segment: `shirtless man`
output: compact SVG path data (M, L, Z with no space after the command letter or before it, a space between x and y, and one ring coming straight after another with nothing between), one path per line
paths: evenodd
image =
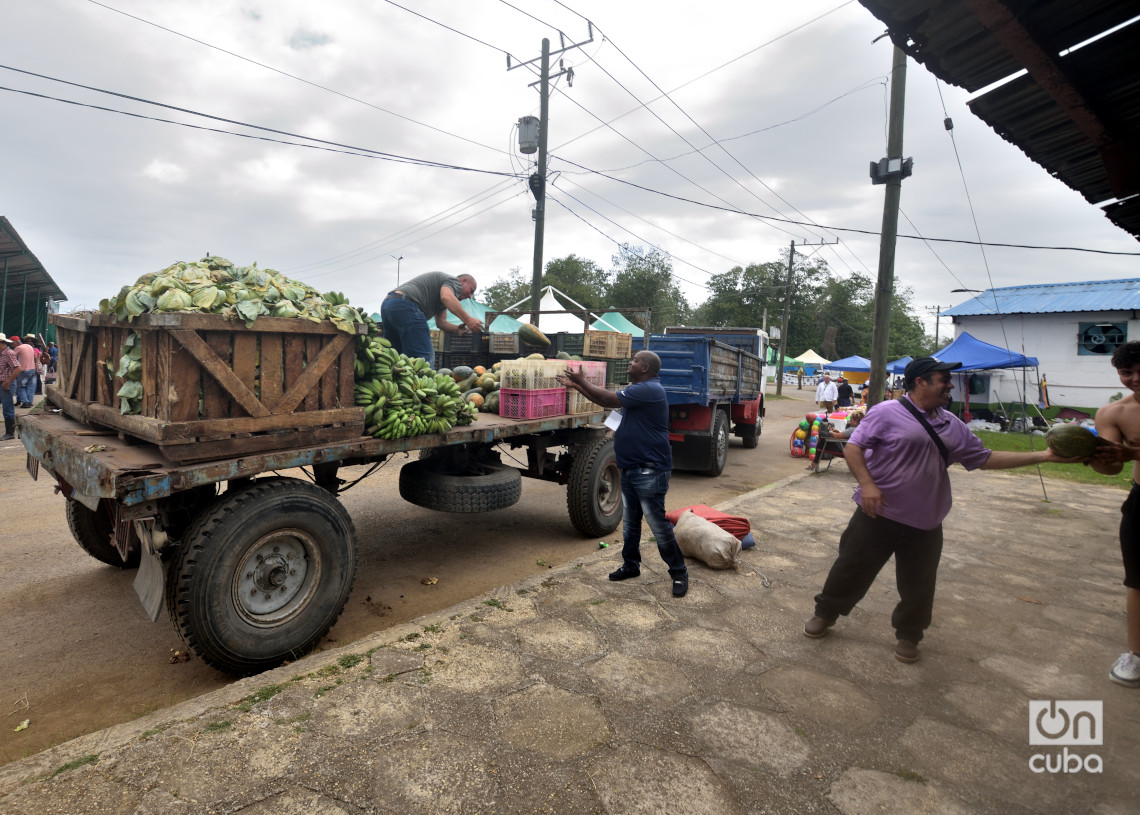
M1095 422L1099 438L1116 443L1114 460L1106 460L1102 454L1091 462L1092 469L1103 474L1114 475L1121 472L1125 461L1132 461L1132 488L1122 508L1122 519L1120 527L1120 541L1125 573L1128 650L1117 659L1110 672L1110 680L1129 687L1140 687L1140 482L1140 400L1140 340L1120 345L1113 354L1111 361L1124 387L1130 394L1097 410Z

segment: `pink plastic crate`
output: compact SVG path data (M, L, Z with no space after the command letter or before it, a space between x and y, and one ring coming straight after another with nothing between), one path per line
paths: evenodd
M567 390L563 388L535 390L520 390L501 388L499 392L499 414L504 417L524 419L541 418L566 414Z

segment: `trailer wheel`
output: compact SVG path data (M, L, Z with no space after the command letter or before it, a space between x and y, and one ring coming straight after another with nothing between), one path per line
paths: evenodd
M517 503L521 496L521 475L516 469L507 466L490 464L473 464L470 472L456 473L439 469L438 462L433 457L406 463L399 472L399 489L401 497L412 504L437 511L464 513L482 512L505 508Z
M271 478L254 481L244 488L228 491L192 522L168 572L167 605L170 616L186 646L205 663L223 671L243 675L261 672L308 652L328 632L344 608L355 577L357 554L354 525L345 509L325 489L296 479Z
M117 548L111 541L113 523L109 499L100 499L98 511L93 511L79 501L66 500L66 516L69 528L76 541L90 556L103 563L121 569L135 569L139 567L141 556L141 550L136 539L132 541L126 562L122 559Z
M620 470L617 466L612 439L599 438L582 446L575 454L570 470L567 491L567 505L571 521L575 528L585 536L594 537L607 535L620 525L623 515Z
M728 420L723 411L716 409L713 420L709 460L708 465L701 473L707 476L716 477L722 473L726 465L729 445L728 430Z
M763 418L758 412L754 425L740 425L740 435L743 445L747 449L753 449L758 446L759 438L762 432L763 422Z

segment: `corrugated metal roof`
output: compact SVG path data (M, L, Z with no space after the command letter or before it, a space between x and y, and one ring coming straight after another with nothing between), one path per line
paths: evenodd
M36 256L32 253L6 217L0 215L0 284L2 284L5 268L7 273L7 286L0 294L4 297L9 309L21 308L26 297L39 301L48 296L60 302L68 298L46 271Z
M967 301L942 312L943 316L972 316L1002 314L1035 314L1077 312L1092 312L1140 310L1140 279L1125 279L1121 280L1091 281L1011 287L990 289Z
M1135 54L1140 53L1140 24L1134 23L1061 57L1061 53L1140 15L1140 2L1129 0L859 0L862 5L887 25L893 42L943 80L974 92L1026 69L1029 73L991 90L968 103L975 114L1039 165L1094 204L1125 198L1125 204L1110 203L1102 209L1115 225L1140 238L1140 160L1140 71L1135 71Z

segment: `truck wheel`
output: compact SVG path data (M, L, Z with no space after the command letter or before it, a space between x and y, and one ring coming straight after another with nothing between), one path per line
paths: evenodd
M708 465L702 472L705 476L718 477L724 470L727 460L729 440L728 435L728 420L722 410L716 410L714 415L712 429L710 451L710 457Z
M76 541L89 555L102 563L122 569L135 569L139 567L141 552L138 541L133 537L126 562L122 559L117 548L111 541L113 523L110 502L106 499L100 499L99 511L93 511L79 501L66 500L66 518L71 532Z
M567 504L571 522L577 530L587 537L606 536L620 525L623 515L620 470L617 466L612 439L599 438L582 446L575 454L570 470L567 491Z
M743 445L747 449L753 449L758 446L759 438L762 432L763 418L758 412L754 425L740 425L740 435Z
M482 512L505 508L517 503L521 496L521 474L516 470L507 466L488 464L475 464L470 472L460 474L438 470L433 457L406 463L400 470L399 489L401 497L412 504L437 511L464 513Z
M166 597L169 615L187 647L205 663L224 672L245 675L261 672L308 652L328 632L344 608L355 577L357 554L354 525L346 510L325 489L296 479L271 478L254 481L244 488L228 491L191 523L169 569Z

